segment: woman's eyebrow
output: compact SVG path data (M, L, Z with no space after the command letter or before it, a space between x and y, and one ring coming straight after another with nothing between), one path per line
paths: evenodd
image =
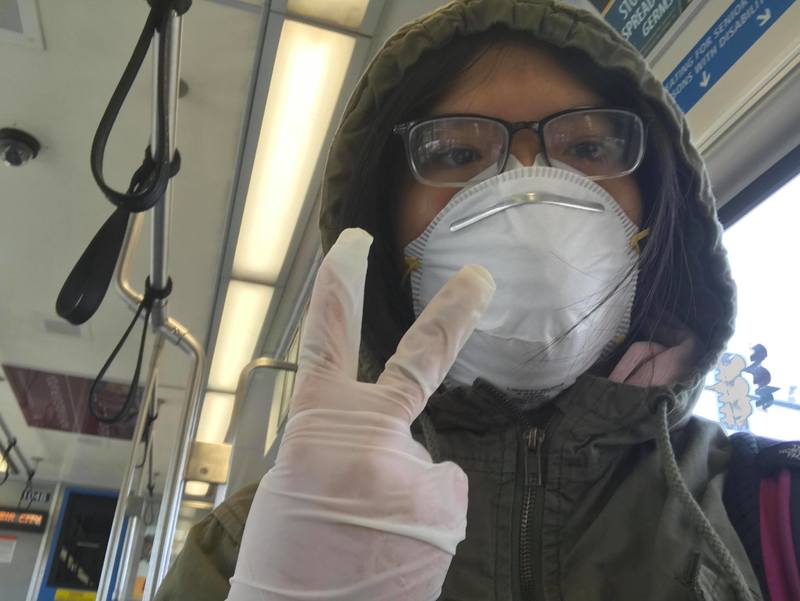
M419 116L416 120L424 120L452 116L466 116L485 117L504 121L508 121L505 118L485 112L457 111L451 110L449 111L435 111ZM549 113L538 119L540 121L550 116L560 113L573 110L613 108L613 106L608 102L600 102L596 103L582 103L560 109ZM537 121L537 119L529 119L525 121Z

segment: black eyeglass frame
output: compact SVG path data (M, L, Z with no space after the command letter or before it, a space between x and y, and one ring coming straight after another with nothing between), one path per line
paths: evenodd
M498 123L506 129L507 137L504 160L497 173L502 173L505 168L510 154L513 135L522 130L531 130L538 136L543 154L548 166L552 166L543 133L545 127L549 122L566 115L597 111L620 112L633 116L640 123L641 141L638 156L632 167L624 172L611 176L586 176L589 180L598 181L622 177L634 172L641 164L645 153L647 138L647 124L640 115L628 108L614 106L604 107L586 106L563 110L547 116L537 121L531 121L509 122L500 118L480 114L464 113L444 114L401 123L394 126L392 132L402 138L405 149L406 159L414 176L420 183L436 187L464 187L467 183L446 183L434 182L423 177L418 171L413 159L410 146L410 137L413 130L419 126L437 120L449 118L475 118Z

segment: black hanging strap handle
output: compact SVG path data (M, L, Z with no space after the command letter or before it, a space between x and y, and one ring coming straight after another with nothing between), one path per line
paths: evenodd
M105 296L118 261L131 213L147 211L163 200L170 178L175 176L180 168L180 156L177 149L172 157L169 151L169 125L167 99L170 93L168 33L167 28L172 10L181 16L191 8L191 0L147 0L151 8L132 55L101 119L92 144L90 163L93 177L103 193L116 209L98 231L68 276L58 296L55 309L61 317L76 325L83 323L94 315ZM127 191L123 193L113 189L105 180L103 166L108 139L122 107L140 70L156 32L160 32L156 85L156 134L151 147L147 148L143 162L132 177ZM129 418L134 412L132 408L137 391L151 311L155 302L168 296L173 285L170 279L165 289L154 289L147 279L144 296L131 322L91 386L89 397L89 412L101 423L112 423ZM114 415L108 415L96 408L96 390L111 364L128 338L142 311L146 312L134 375L124 403Z
M176 149L173 157L169 156L169 126L167 100L169 91L167 35L159 35L159 59L155 109L158 135L154 141L155 148L148 147L142 164L133 175L128 190L124 193L113 189L104 179L103 166L108 139L122 107L139 72L156 32L165 32L171 10L182 16L191 6L191 0L148 0L151 9L130 59L102 117L93 140L90 158L91 171L96 182L107 199L117 208L101 227L78 261L62 287L56 305L57 314L71 323L78 325L90 319L98 309L106 293L120 253L130 213L147 211L163 198L170 178L175 176L180 168L180 156Z
M93 382L89 392L89 412L99 422L109 424L116 423L134 415L133 404L138 391L141 368L143 360L146 337L153 305L156 301L166 299L172 291L172 281L168 278L167 286L163 289L155 289L151 285L148 277L145 283L145 295L123 335ZM96 391L107 371L128 338L142 311L145 312L144 322L134 374L123 405L115 414L109 416L98 410L96 403Z
M171 9L179 15L183 14L191 7L191 0L148 0L151 10L130 59L102 117L94 138L91 151L91 169L95 181L109 201L116 206L125 208L128 212L142 212L151 208L163 197L170 177L175 173L168 149L169 143L167 99L170 81L168 77L169 59L166 35L159 35L159 58L156 97L156 108L157 134L152 163L153 169L149 169L148 177L134 190L130 189L125 193L116 191L106 183L103 173L103 164L107 142L113 127L146 56L156 31L164 33Z
M123 207L118 207L100 228L79 259L63 285L56 302L56 310L59 316L76 325L84 323L94 315L101 304L110 284L121 250L130 215L129 211ZM154 164L148 147L142 164L133 176L129 189L134 192L148 179L153 171ZM170 166L170 176L174 176L180 168L180 155L177 151Z

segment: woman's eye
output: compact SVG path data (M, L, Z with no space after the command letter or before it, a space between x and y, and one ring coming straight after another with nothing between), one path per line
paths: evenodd
M430 159L435 162L441 165L452 167L461 167L477 161L481 161L481 153L477 150L473 148L463 147L456 147L445 150L439 152Z
M588 161L602 161L615 160L623 149L619 147L618 141L612 138L596 138L578 141L571 145L567 150L567 154L576 159Z
M577 158L586 159L597 159L601 157L603 149L601 145L595 142L585 142L573 147L572 152Z

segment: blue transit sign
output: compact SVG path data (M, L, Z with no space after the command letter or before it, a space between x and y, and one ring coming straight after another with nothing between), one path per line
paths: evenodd
M784 14L796 0L736 0L729 7L691 49L664 81L664 85L684 112L688 112L762 35Z
M686 7L690 0L593 0L593 3L603 15L607 22L645 56L677 19Z

